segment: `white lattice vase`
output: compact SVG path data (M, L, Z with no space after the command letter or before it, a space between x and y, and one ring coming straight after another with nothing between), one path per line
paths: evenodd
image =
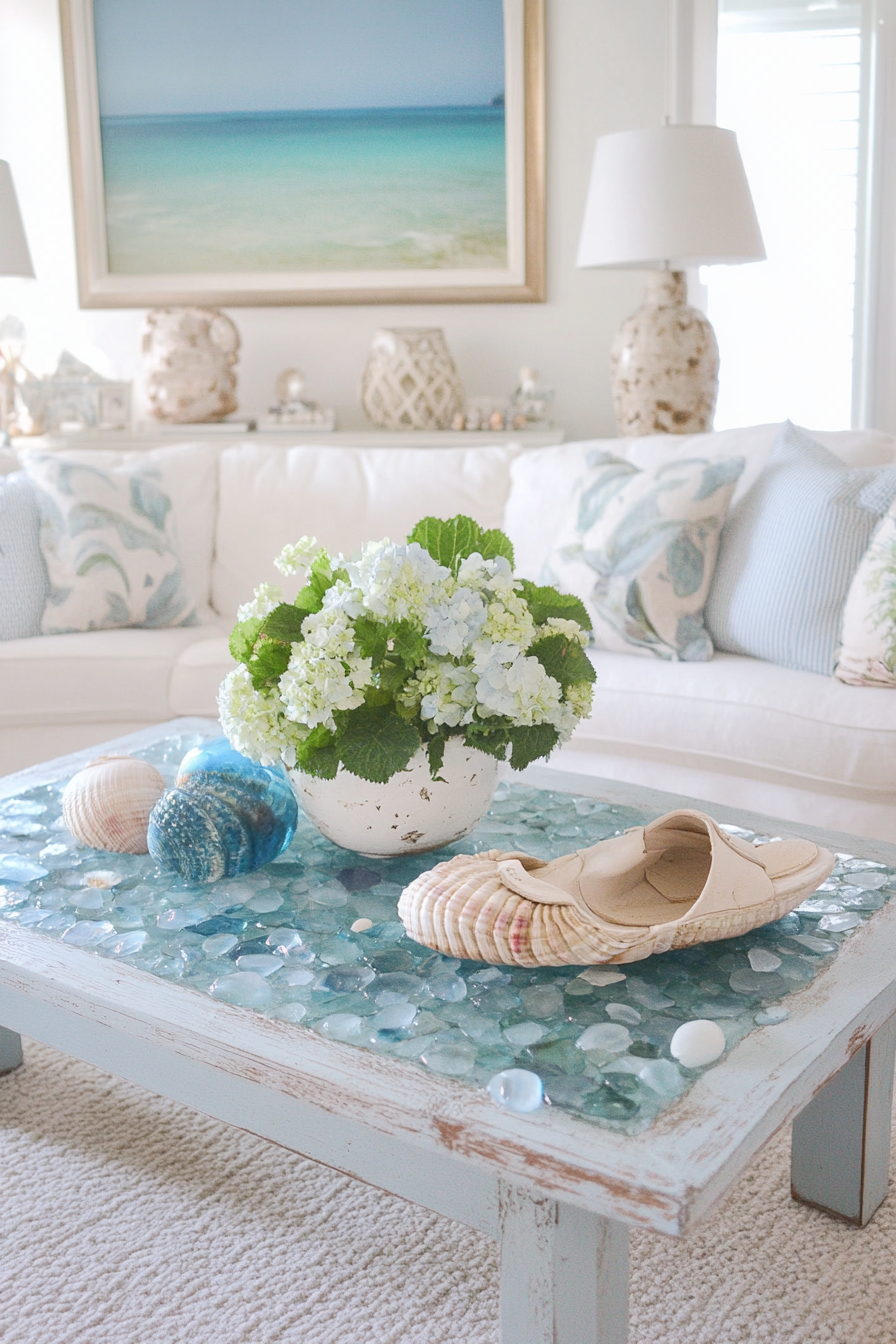
M364 412L377 427L389 430L439 430L449 428L455 414L463 410L464 400L463 389L442 330L437 328L392 328L375 331L370 357L361 380L361 399Z
M297 798L310 820L324 836L341 847L369 856L381 857L429 851L448 844L468 834L488 809L497 782L498 760L466 745L458 738L451 738L447 743L439 780L433 781L426 756L421 748L406 768L384 784L372 784L340 768L334 780L317 779L298 771L289 772Z

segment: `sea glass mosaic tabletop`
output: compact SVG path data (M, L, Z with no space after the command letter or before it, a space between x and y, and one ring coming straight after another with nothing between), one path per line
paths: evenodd
M61 820L62 779L22 787L0 799L0 918L98 957L116 959L203 995L417 1067L483 1091L496 1072L525 1068L542 1078L546 1104L600 1126L635 1134L645 1130L707 1071L680 1067L670 1052L670 1040L681 1023L698 1018L718 1022L729 1050L749 1033L787 1021L794 997L836 958L839 950L896 892L896 870L860 852L840 852L830 879L792 914L743 937L669 953L621 967L519 969L447 958L411 942L395 914L400 890L419 873L455 853L518 849L548 860L652 820L653 811L508 780L500 783L488 814L468 838L437 852L388 860L356 856L326 841L303 816L288 851L256 873L204 886L187 884L149 858L87 849L72 838ZM172 781L183 755L204 739L197 733L174 733L136 751ZM774 844L776 836L731 826L729 831L747 840Z

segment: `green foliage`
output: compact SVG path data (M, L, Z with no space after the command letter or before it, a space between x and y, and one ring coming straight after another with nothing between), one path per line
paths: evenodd
M559 741L559 732L548 723L530 726L512 727L509 731L511 746L510 764L513 769L522 770L536 760L549 754Z
M503 726L473 721L465 730L464 740L467 745L502 760L506 758L507 749L511 742L511 729L509 725Z
M275 684L287 669L291 653L291 646L277 641L262 639L257 644L255 652L249 660L247 666L252 678L253 685L256 690L264 690Z
M586 608L580 599L570 594L561 593L552 587L536 585L528 580L522 579L521 594L528 604L530 612L536 624L541 625L551 618L575 620L584 630L591 630L592 624Z
M314 560L308 572L306 584L300 591L295 600L295 605L304 616L321 610L325 593L341 577L347 577L345 571L332 569L330 557L325 550L321 550Z
M385 783L395 774L404 769L421 745L419 733L389 706L373 707L366 704L350 712L350 729L337 735L339 756L345 768L355 775L372 782Z
M498 529L484 530L471 518L465 515L457 515L449 520L427 517L419 522L408 537L408 543L417 543L431 555L438 563L447 567L456 575L462 561L474 553L479 553L486 559L504 556L513 566L513 547L508 537Z
M261 633L264 637L290 644L303 641L301 626L303 621L308 613L288 603L281 603L261 622Z
M254 650L263 621L259 618L251 618L236 625L231 633L229 641L229 650L233 659L247 666Z
M441 736L434 736L426 744L426 749L431 776L435 782L441 779L440 772L443 762L447 740Z
M527 651L528 655L538 658L548 675L556 679L564 688L575 683L586 682L593 683L596 678L596 673L592 664L578 642L558 633L543 638L533 643Z

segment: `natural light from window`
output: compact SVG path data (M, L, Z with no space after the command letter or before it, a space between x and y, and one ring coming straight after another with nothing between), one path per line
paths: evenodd
M706 269L710 315L721 351L720 392L715 429L789 419L812 428L845 428L851 424L860 114L860 5L818 4L785 10L779 5L726 7L719 15L717 123L736 130L769 258L763 263Z

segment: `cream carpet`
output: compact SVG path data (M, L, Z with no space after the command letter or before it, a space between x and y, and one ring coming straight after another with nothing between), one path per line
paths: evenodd
M482 1236L39 1046L26 1042L26 1066L0 1081L0 1226L3 1250L0 1333L3 1344L495 1344L498 1267L495 1244ZM893 1344L896 1339L896 1196L886 1202L867 1229L857 1231L789 1201L786 1133L766 1149L712 1220L683 1243L639 1232L632 1237L631 1344Z

